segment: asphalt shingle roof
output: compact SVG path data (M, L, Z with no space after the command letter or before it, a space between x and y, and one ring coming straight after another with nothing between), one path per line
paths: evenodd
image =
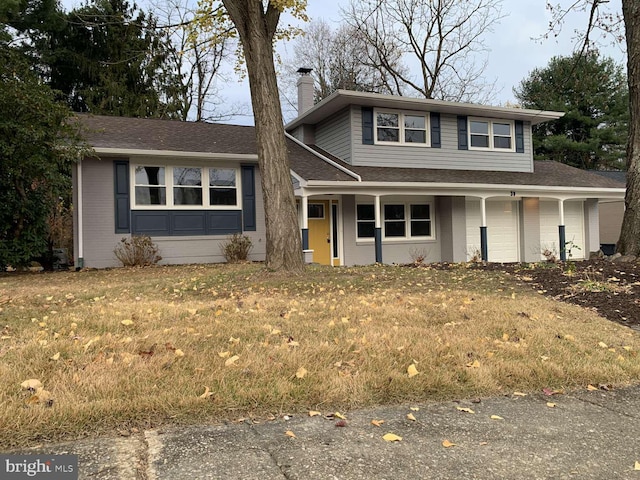
M77 118L83 126L88 143L95 148L109 148L143 150L157 150L219 154L241 154L256 155L257 147L254 127L222 124L187 122L158 119L146 119L78 114ZM587 171L550 161L535 161L533 173L410 168L372 167L352 166L312 144L312 149L338 164L361 176L363 181L380 182L395 182L455 183L610 188L625 188L625 183ZM291 169L306 180L336 181L355 181L354 177L324 161L292 140L287 139Z

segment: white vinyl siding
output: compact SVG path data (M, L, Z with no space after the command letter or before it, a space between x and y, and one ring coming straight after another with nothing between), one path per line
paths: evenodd
M519 235L517 202L509 200L486 200L488 262L515 262L519 260ZM480 211L480 200L467 199L466 205L467 221L467 259L480 255L481 244L480 237L481 216Z

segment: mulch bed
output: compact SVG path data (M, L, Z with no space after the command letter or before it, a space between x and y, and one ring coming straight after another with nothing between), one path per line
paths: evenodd
M640 262L624 262L618 263L607 260L589 260L554 264L550 263L528 264L505 264L491 263L474 265L470 268L492 271L501 271L511 276L517 284L534 289L540 293L558 300L596 310L600 316L640 331ZM448 269L453 266L440 263L438 268Z

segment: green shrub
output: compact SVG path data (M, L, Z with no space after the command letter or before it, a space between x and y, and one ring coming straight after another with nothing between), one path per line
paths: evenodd
M247 260L250 252L253 246L251 240L248 236L236 233L229 237L225 242L220 244L221 250L225 258L228 263L235 263Z
M147 266L157 264L162 258L158 253L158 246L154 244L149 236L132 236L129 238L123 237L114 250L115 257L125 266Z

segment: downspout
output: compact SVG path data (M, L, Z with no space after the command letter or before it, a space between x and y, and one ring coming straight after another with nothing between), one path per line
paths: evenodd
M84 268L83 224L83 195L82 172L82 159L80 159L77 164L77 186L78 192L76 209L78 221L78 263L77 268L80 269Z

